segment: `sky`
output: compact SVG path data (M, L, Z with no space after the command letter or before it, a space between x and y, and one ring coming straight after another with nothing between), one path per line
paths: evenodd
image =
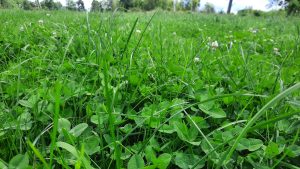
M237 13L237 11L243 9L247 7L252 7L252 9L255 9L264 11L268 11L274 9L276 9L276 7L274 8L267 8L266 6L269 2L269 0L233 0L232 10L230 10L234 13ZM214 5L216 10L219 11L223 10L224 11L226 12L227 10L229 0L201 0L201 3L200 8L205 6L203 5L208 2Z
M237 13L237 11L243 9L247 7L252 7L252 9L256 9L266 11L272 10L270 9L269 9L265 6L268 4L269 0L233 0L232 11L233 13ZM214 5L216 10L219 11L221 11L222 10L226 12L227 11L228 1L230 0L201 0L200 8L200 10L202 6L203 8L206 2L210 3ZM85 5L86 9L90 9L92 1L93 0L83 0ZM61 2L65 7L66 1L66 0L55 0Z

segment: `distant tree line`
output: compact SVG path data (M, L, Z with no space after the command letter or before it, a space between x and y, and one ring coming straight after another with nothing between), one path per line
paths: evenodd
M158 8L165 10L174 10L174 6L175 6L175 10L196 10L200 4L200 0L93 0L92 3L91 7L91 11L113 10L118 7L125 10L134 10L132 11L139 10L148 11L153 9Z
M91 11L96 11L113 10L117 8L128 10L142 10L146 11L155 9L156 8L160 8L164 10L197 10L200 4L200 0L93 0L91 6ZM86 10L83 0L66 0L66 5L64 8L60 2L52 0L41 0L43 1L35 0L36 1L28 0L0 0L0 8L21 8L25 10L41 9L56 10L60 9L75 10L82 11Z
M269 2L269 7L275 6L279 6L286 10L287 14L287 15L300 14L300 0L269 0L270 4Z
M152 10L158 8L165 10L180 11L194 11L199 10L200 0L93 0L91 4L91 11L95 12L111 10L118 8L122 9L126 11L130 10L133 11L141 11L139 10L147 11ZM66 0L66 6L64 7L60 2L52 0L34 0L0 0L0 8L21 8L25 10L41 9L54 10L64 9L76 11L85 11L86 9L83 0ZM279 6L286 11L288 15L296 14L300 14L300 0L269 0L269 7L275 6ZM207 2L201 9L202 12L209 13L214 13L216 12L213 4ZM261 11L255 11L251 9L245 9L240 11L240 14L245 15L249 13L259 16ZM228 0L228 6L227 13L231 13L231 8L234 0ZM224 13L222 10L220 13Z
M59 2L54 2L54 0L43 0L41 1L37 0L33 1L25 0L0 0L0 8L20 8L26 10L42 9L51 10L56 10L65 9L72 10L85 11L85 8L83 0L77 0L76 2L72 0L66 0L67 6L65 7Z

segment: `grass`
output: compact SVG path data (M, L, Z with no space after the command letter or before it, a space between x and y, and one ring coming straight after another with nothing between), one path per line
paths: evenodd
M300 153L299 128L300 103L299 98L300 60L299 53L300 47L299 18L271 15L260 17L217 15L208 15L192 13L174 13L161 11L142 13L85 13L62 11L35 11L1 10L0 16L0 168L161 168L299 168ZM218 41L218 48L211 47L214 41Z

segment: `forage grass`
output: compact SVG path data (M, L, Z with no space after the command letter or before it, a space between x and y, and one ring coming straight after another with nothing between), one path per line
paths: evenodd
M260 109L248 122L236 139L234 143L230 148L227 154L224 155L219 164L223 165L223 163L227 161L231 156L236 147L240 140L244 137L251 127L259 118L261 116L271 107L276 105L275 104L290 94L300 89L300 83L297 83L276 96Z
M168 12L159 10L146 12L126 12L119 9L114 11L96 12L54 11L30 11L0 10L0 162L0 168L13 168L17 166L25 168L149 168L239 168L278 168L299 168L297 161L299 157L300 145L298 138L299 132L299 84L300 78L299 39L299 18L294 16L287 18L279 13L268 13L259 17L231 15L206 14L191 12Z

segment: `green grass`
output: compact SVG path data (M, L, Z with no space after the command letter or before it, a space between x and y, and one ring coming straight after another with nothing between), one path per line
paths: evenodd
M208 15L192 13L149 12L145 13L85 13L61 11L34 11L0 10L0 164L0 168L127 168L184 168L299 168L300 152L299 128L300 98L299 85L300 75L300 19L296 17L286 17L272 14L261 17L244 17L229 15ZM214 49L211 44L218 41L218 47Z

